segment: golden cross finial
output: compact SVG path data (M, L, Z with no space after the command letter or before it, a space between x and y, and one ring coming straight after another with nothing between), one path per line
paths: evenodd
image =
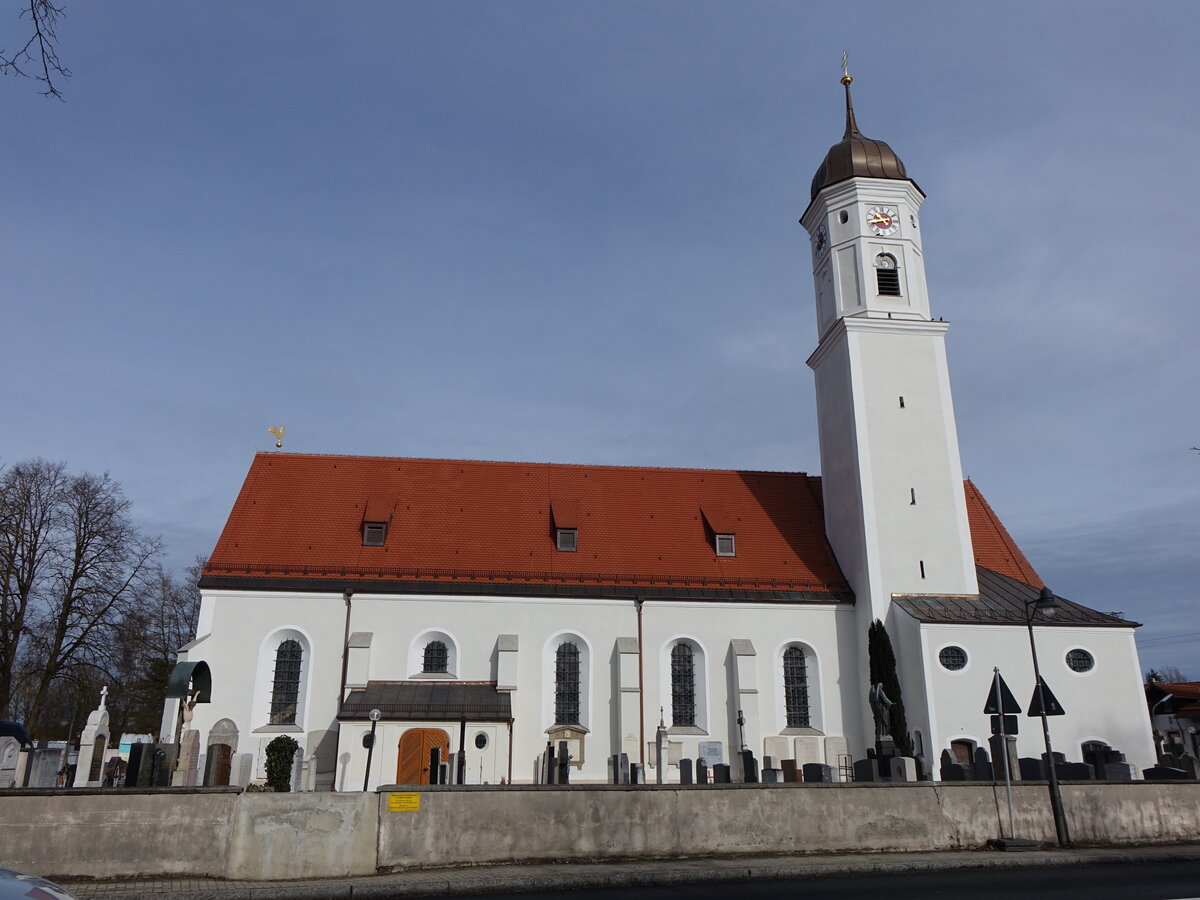
M272 426L268 428L268 433L276 438L276 449L278 450L282 448L282 443L286 426L284 425L277 426L279 427Z
M852 83L853 79L848 72L848 51L843 51L842 64L843 75L840 81L843 85L847 86Z

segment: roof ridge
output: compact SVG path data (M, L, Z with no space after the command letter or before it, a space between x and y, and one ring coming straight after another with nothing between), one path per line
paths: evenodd
M814 477L803 471L742 469L729 469L706 467L665 466L597 463L576 463L522 460L495 460L460 458L389 456L363 454L313 453L266 451L257 451L254 458L264 457L272 459L288 458L365 460L418 462L520 467L539 466L556 469L596 469L626 471L651 471L662 472L769 475L794 477L799 476Z

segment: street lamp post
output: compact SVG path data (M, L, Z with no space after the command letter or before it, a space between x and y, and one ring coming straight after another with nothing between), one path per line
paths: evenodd
M1048 618L1054 616L1060 606L1056 597L1049 588L1043 587L1037 599L1025 601L1027 627L1035 677L1035 694L1039 706L1046 753L1045 760L1052 812L1054 820L1058 844L1063 847L1070 847L1070 839L1055 768L1042 681L1034 637L1033 624L1039 610Z
M368 788L371 771L371 764L377 724L381 717L381 710L374 708L369 711L369 718L371 722L371 731L363 736L363 744L367 751L366 768L364 774L364 782L363 791L366 792Z

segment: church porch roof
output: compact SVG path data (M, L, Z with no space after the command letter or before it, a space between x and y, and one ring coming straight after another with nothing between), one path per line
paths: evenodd
M921 622L930 624L981 625L1026 625L1028 604L1036 602L1040 594L1040 588L977 565L980 593L978 597L970 596L958 597L939 595L893 595L893 602ZM1039 629L1046 626L1076 626L1138 628L1140 624L1097 611L1058 596L1060 607L1052 618L1039 616L1035 623Z

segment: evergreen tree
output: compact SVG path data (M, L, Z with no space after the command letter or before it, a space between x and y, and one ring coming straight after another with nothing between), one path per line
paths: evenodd
M908 731L900 683L898 677L896 661L890 638L883 623L878 619L869 627L868 644L870 683L882 683L885 694L894 704L889 708L890 731L900 756L913 756L913 741Z

